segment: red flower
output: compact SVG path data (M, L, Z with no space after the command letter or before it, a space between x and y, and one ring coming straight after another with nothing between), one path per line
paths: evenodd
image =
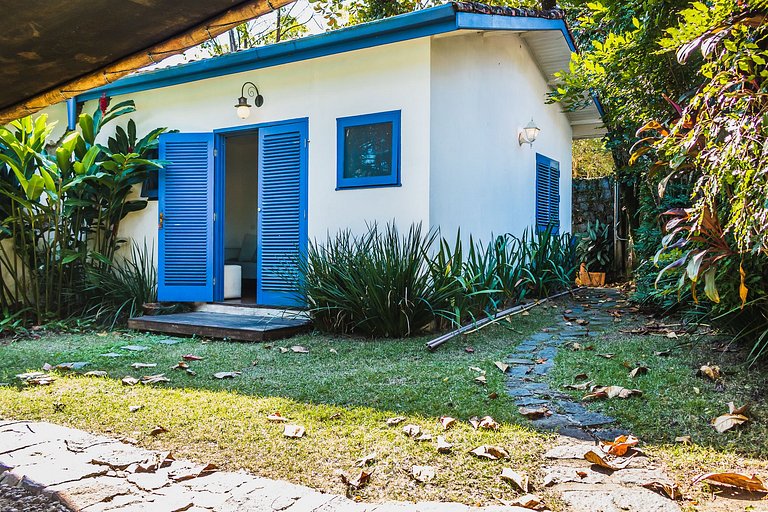
M110 98L107 97L106 93L102 93L102 95L99 99L99 107L102 113L102 115L105 115L110 102Z

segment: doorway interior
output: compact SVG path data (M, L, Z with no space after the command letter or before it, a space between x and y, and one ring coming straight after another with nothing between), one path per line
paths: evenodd
M257 284L258 212L259 205L258 168L259 142L258 129L241 134L235 134L224 137L225 176L224 205L224 303L257 304Z

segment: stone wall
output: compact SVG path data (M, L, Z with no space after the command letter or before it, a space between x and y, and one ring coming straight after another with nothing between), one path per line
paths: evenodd
M588 221L599 220L604 223L612 224L614 220L613 210L614 198L614 179L609 177L594 179L573 179L572 208L572 233L576 234L584 231Z

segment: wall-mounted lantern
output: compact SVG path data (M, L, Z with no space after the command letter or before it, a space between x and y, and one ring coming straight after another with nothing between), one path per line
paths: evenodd
M247 95L254 98L254 105L257 107L261 107L264 102L263 96L259 92L257 86L252 82L249 81L244 83L242 87L241 96L238 100L238 102L235 106L237 112L237 116L241 119L247 119L251 113L251 107L246 97L246 92L247 90Z
M531 121L519 132L518 137L518 141L521 146L526 143L532 147L533 142L537 139L540 129L535 123L532 118Z

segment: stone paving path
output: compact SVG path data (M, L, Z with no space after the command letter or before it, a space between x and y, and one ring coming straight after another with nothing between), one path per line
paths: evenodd
M222 472L185 460L175 460L166 452L150 451L106 437L47 423L20 421L0 421L0 485L15 486L56 499L74 511L95 512L179 512L183 511L250 512L463 512L531 512L519 507L494 506L475 508L460 504L435 502L413 503L394 502L379 504L358 503L339 495L326 494L286 482L255 477L243 472Z
M626 305L623 296L615 289L579 289L568 305L568 320L562 318L555 324L523 341L506 361L509 365L507 388L509 394L516 398L516 405L523 407L547 407L553 415L530 421L535 428L561 433L554 441L554 447L545 454L544 485L558 495L570 512L680 512L678 503L641 486L653 482L671 485L675 484L660 468L643 456L635 457L625 469L612 471L590 463L583 457L588 451L597 449L596 439L612 439L627 432L612 427L613 418L587 409L568 395L550 388L546 381L547 374L553 367L558 350L572 348L573 342L587 347L591 336L614 325L614 318L609 311Z
M553 367L558 350L578 343L584 346L588 345L590 337L614 324L613 317L608 310L616 308L619 301L624 302L619 291L612 289L580 289L575 292L577 301L569 303L567 316L573 320L562 319L544 331L536 333L518 345L515 352L509 355L506 363L510 365L508 372L507 391L515 400L516 405L528 407L545 406L554 414L531 421L536 428L555 431L578 438L592 439L585 431L610 425L614 419L606 415L590 411L561 391L551 389L546 381L546 376ZM582 325L575 320L589 322ZM609 437L615 431L608 431Z

